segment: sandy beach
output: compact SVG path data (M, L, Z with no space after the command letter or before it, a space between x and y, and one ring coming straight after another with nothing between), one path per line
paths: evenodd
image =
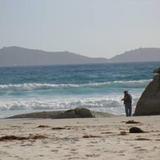
M113 160L159 160L160 154L160 116L153 116L135 117L127 118L122 116L118 117L101 118L69 119L0 119L0 160L42 160L86 160L104 160L108 159ZM142 129L145 133L129 133L129 129L132 127L138 127ZM132 120L140 123L127 124L128 120Z

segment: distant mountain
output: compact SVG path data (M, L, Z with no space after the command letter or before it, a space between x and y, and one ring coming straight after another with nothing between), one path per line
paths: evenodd
M92 58L73 53L65 51L61 52L48 52L40 50L21 48L23 47L17 47L14 46L10 47L5 47L1 49L0 50L0 66L28 66L49 65L56 65L77 64L87 64L104 63L108 63L108 62L113 63L117 63L142 62L160 62L160 48L143 48L132 50L116 56L110 59L100 58Z
M63 52L48 52L40 50L29 49L18 47L12 46L14 47L5 47L1 49L0 50L0 66L28 66L47 65L54 65L73 64L82 64L101 63L106 63L107 61L107 59L103 58L91 58L84 56L80 55L65 51Z
M109 62L115 63L126 62L126 63L131 62L160 62L160 48L140 48L138 49L137 49L125 52L125 53L118 55L110 59Z

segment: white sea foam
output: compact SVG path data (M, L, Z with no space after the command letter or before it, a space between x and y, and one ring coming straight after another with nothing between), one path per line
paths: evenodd
M100 111L109 112L113 113L120 114L123 112L123 105L121 101L121 97L117 95L117 96L100 97L82 98L78 97L74 98L69 98L49 99L42 99L44 98L35 99L37 98L17 99L18 98L10 100L6 99L1 99L0 104L0 109L1 111L5 111L10 110L8 111L25 110L31 110L29 111L38 110L64 110L73 108L78 107L85 107L93 110ZM134 105L136 104L137 98L134 98Z
M0 91L24 91L41 90L49 89L60 88L73 88L90 87L94 87L92 88L100 87L115 86L126 87L130 87L137 88L142 87L142 88L146 86L151 80L150 78L150 80L146 80L128 81L116 81L108 82L96 83L78 84L57 84L39 83L33 83L15 84L6 84L0 85Z

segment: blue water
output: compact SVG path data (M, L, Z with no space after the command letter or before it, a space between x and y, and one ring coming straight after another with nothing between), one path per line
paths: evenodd
M124 114L124 109L121 100L124 90L128 90L132 94L133 100L133 106L135 107L137 101L147 84L152 80L153 76L153 70L160 66L160 63L132 63L130 64L105 64L83 65L52 66L26 67L8 67L0 68L0 117L5 117L13 114L44 110L60 110L78 107L86 107L93 110L113 113L116 114Z

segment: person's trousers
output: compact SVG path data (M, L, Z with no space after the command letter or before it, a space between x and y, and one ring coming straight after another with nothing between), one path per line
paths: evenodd
M127 117L132 115L132 106L130 104L126 104L125 106L125 110L126 114Z

